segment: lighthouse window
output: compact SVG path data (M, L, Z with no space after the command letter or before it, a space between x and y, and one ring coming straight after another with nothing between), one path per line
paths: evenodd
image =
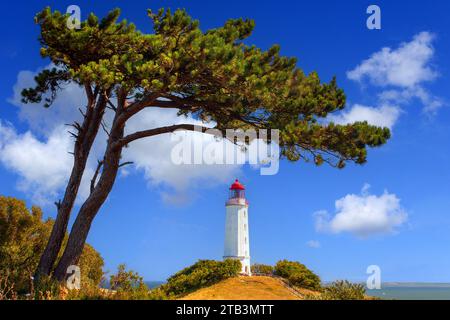
M247 244L247 238L245 236L245 244Z
M244 224L244 230L247 230L247 226L248 225Z

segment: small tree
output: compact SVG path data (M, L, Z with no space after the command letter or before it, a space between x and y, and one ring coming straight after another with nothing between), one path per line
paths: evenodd
M363 300L365 297L365 289L364 285L356 283L352 283L346 280L340 280L332 283L324 288L321 298L325 300Z
M272 275L274 272L274 267L270 265L260 264L256 264L258 263L251 265L251 272L255 274L257 274Z
M319 277L304 265L300 263L295 261L282 260L278 261L274 269L274 274L286 279L291 285L305 288L310 289L317 290L321 288L321 282Z
M147 298L150 292L142 277L138 273L131 270L126 270L125 264L120 264L118 268L117 274L111 275L110 280L110 285L111 289L116 291L115 297L122 299L143 299Z
M49 107L64 84L75 83L86 89L87 105L82 110L83 122L73 122L75 144L73 168L62 200L56 202L58 212L49 240L36 271L36 276L51 273L62 244L70 216L93 142L100 128L106 129L108 135L106 148L92 179L90 194L81 207L72 227L66 248L53 273L58 280L64 279L68 265L77 264L92 222L113 187L121 162L122 149L136 140L179 130L191 131L197 128L190 124L182 123L125 134L125 127L131 117L138 117L140 112L147 108L169 108L178 110L179 116L190 115L207 123L214 123L219 133L229 129L280 129L281 155L291 161L310 160L319 165L325 162L341 169L348 160L361 164L366 161L366 148L383 145L390 136L389 129L368 125L365 121L341 126L321 120L331 113L344 109L346 97L334 78L328 83L322 83L316 72L306 75L296 65L296 59L281 56L279 47L275 45L267 51L242 43L253 31L254 21L239 19L229 20L221 27L205 31L200 30L198 21L191 19L184 10L178 10L173 14L168 10L155 13L149 10L148 15L155 31L151 34L144 34L126 21L117 22L120 10L115 9L100 21L92 12L79 30L66 28L68 16L47 8L36 15L36 22L40 27L41 55L51 60L56 67L44 70L36 77L36 87L23 90L23 102L42 102ZM113 113L113 119L107 130L102 118L107 110ZM207 126L199 128L203 133Z

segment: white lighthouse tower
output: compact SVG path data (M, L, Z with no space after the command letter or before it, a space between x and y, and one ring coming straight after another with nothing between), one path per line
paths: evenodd
M242 267L241 274L251 275L250 264L249 236L248 217L248 203L245 197L245 187L236 179L230 188L229 197L226 203L225 241L224 252L224 259L237 259L241 261Z

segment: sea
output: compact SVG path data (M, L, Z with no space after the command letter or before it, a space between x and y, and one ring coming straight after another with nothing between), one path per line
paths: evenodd
M395 300L450 300L450 283L386 283L381 285L381 289L366 290L366 295L377 297L382 299Z
M163 284L165 282L163 281L145 281L145 284L151 289L155 288Z

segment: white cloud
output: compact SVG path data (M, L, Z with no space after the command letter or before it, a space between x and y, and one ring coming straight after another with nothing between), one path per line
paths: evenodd
M366 121L370 124L377 126L392 128L396 122L400 114L400 109L394 106L384 105L380 107L373 107L355 104L350 109L339 114L329 116L328 120L338 124L344 124L353 123L359 121Z
M367 80L373 85L384 88L378 96L381 104L396 105L409 103L414 97L422 103L424 112L433 114L437 110L444 105L443 101L429 92L424 87L424 83L434 81L439 74L432 64L432 60L434 56L435 50L432 43L435 37L434 35L428 32L421 32L413 37L412 41L400 44L398 48L394 49L386 47L373 54L352 70L347 72L347 78L360 82Z
M365 238L373 235L391 233L407 221L407 212L400 206L400 200L397 196L386 191L380 196L373 195L369 193L369 185L366 184L359 195L353 194L349 194L335 202L336 213L332 216L325 210L314 212L315 225L317 232L329 232L334 233L349 232L361 238Z
M83 109L86 103L86 99L83 90L75 84L66 85L60 92L52 105L48 108L43 108L43 103L37 104L26 104L21 101L21 90L35 85L34 77L42 68L35 72L29 71L20 71L13 89L13 95L8 101L19 108L19 119L25 122L30 129L24 133L18 133L12 125L3 123L3 129L0 135L0 140L3 144L0 162L7 168L14 172L19 176L17 184L18 189L31 195L33 201L41 205L52 203L61 197L70 174L73 162L73 156L68 153L73 151L73 140L67 131L71 129L66 124L83 120L79 108ZM95 142L79 190L78 201L85 199L88 195L90 179L93 174L97 159L101 156L106 139L105 134L100 130L99 137ZM8 138L5 131L9 131Z
M62 124L71 123L74 121L81 121L81 114L78 109L82 109L86 104L86 97L82 88L75 84L67 84L62 91L60 91L57 98L49 108L44 108L43 103L35 104L24 104L21 100L21 91L25 88L32 87L36 84L34 78L41 69L35 72L29 71L21 71L18 73L17 80L13 88L13 95L8 101L19 108L19 118L27 123L30 129L37 133L47 136L57 127ZM54 66L52 64L46 67L49 68Z
M430 67L430 61L434 54L434 50L432 43L434 36L428 32L422 32L414 36L412 42L402 43L396 50L386 47L371 55L369 59L365 60L353 70L347 72L348 78L353 80L360 81L366 78L370 80L372 84L379 86L387 86L389 85L407 88L414 86L422 82L434 80L438 73Z
M311 248L315 248L316 249L321 247L321 245L319 241L314 240L311 240L307 241L306 245Z
M225 183L230 181L234 177L239 174L239 165L228 165L184 164L180 165L174 164L171 160L171 153L174 146L177 142L172 140L169 134L165 134L135 141L128 146L124 152L124 159L133 161L137 169L143 170L145 177L151 185L161 185L171 187L171 192L163 191L161 194L164 201L177 204L183 203L189 199L189 194L192 190L201 186L209 187L218 183ZM177 117L177 110L149 109L142 112L138 117L132 118L127 126L127 131L132 132L142 130L146 128L184 123L201 124L201 122L190 118ZM216 143L222 144L222 141L215 141L213 136L198 133L187 132L183 133L176 133L190 136L194 143L198 142L203 146Z
M17 185L19 189L26 192L30 192L34 201L40 204L44 204L49 200L49 196L55 197L57 192L65 183L72 164L72 157L68 152L72 150L72 142L67 134L61 128L57 128L49 134L49 138L44 141L40 141L29 131L23 134L18 134L14 128L10 125L0 122L0 162L8 169L18 174L20 178Z
M432 114L436 113L437 110L444 105L444 103L441 98L435 96L430 93L421 86L416 86L416 87L399 90L392 89L383 91L379 94L379 98L382 103L387 103L406 104L410 103L413 99L417 99L421 102L424 107L423 111L426 113Z

